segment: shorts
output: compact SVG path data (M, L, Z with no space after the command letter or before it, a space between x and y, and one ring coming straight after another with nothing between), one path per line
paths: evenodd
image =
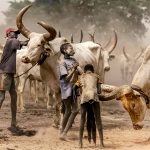
M0 90L9 91L10 89L12 84L14 84L14 74L10 73L3 73L1 74L0 75Z

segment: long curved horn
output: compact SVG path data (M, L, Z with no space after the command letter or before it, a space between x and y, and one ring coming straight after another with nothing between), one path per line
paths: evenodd
M142 48L141 47L141 52L136 56L135 60L138 60L143 53L144 49Z
M59 30L58 35L58 37L61 37L61 32Z
M21 34L27 38L28 38L31 32L24 26L22 22L22 18L25 13L32 5L29 5L27 6L22 9L21 10L18 14L16 20L16 24L18 28L18 29L21 33Z
M74 43L73 34L71 34L71 43Z
M116 46L117 42L117 35L115 31L113 32L114 34L112 39L111 37L110 43L105 47L105 51L106 49L109 53L113 53L112 52Z
M57 33L55 29L44 22L43 21L39 21L41 22L36 23L40 25L50 33L46 33L43 35L45 40L48 41L49 41L53 40L56 36Z
M80 44L82 42L83 38L83 31L81 29L81 33Z
M127 60L129 60L129 58L125 50L125 47L123 47L123 51L122 49L124 55Z
M95 35L95 31L93 34L89 33L88 33L92 42L95 42L95 36L94 38Z

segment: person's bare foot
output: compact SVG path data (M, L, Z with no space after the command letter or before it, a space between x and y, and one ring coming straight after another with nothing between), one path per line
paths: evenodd
M66 141L70 141L67 139L67 135L63 133L62 133L59 138L61 140Z

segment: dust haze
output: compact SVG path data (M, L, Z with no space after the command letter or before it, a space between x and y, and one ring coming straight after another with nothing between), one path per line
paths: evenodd
M134 35L131 34L132 30L132 28L130 33L126 33L123 29L124 24L121 24L123 23L116 21L122 18L117 14L113 14L108 18L107 19L108 21L106 25L103 29L97 28L95 26L94 22L90 23L89 24L85 23L83 19L75 18L75 14L71 14L69 15L74 17L63 18L63 14L61 20L57 18L53 19L51 19L52 17L41 10L39 10L39 14L35 13L34 8L37 6L32 6L29 10L25 15L23 19L23 22L26 27L31 31L37 32L41 33L46 32L42 27L37 24L38 21L44 21L48 23L52 26L58 31L61 31L62 36L66 37L69 41L72 33L73 34L75 43L78 43L80 39L80 31L82 28L83 32L83 41L91 40L90 39L88 33L93 33L95 30L95 41L102 44L102 46L106 46L105 45L113 34L113 30L117 31L118 40L117 45L113 53L116 56L114 60L110 61L111 70L107 73L106 72L105 82L109 84L118 85L120 85L124 83L121 78L120 67L120 56L122 53L122 49L124 45L125 47L127 52L133 56L137 53L141 51L141 48L147 48L149 41L150 43L148 33L147 36L142 37ZM5 42L5 29L10 26L14 27L16 26L15 21L15 16L13 22L9 23L4 26L2 35L0 40L3 45ZM78 19L79 25L77 26L73 25L74 19ZM20 39L22 40L26 39L20 35ZM147 27L149 26L144 26Z

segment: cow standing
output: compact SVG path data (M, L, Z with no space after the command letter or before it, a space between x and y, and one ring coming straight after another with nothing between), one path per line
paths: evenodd
M59 108L57 104L59 104L61 100L60 95L60 90L58 77L59 77L57 69L59 59L61 54L60 54L59 50L61 45L67 41L65 38L58 38L54 39L56 35L56 31L51 27L43 22L39 22L40 25L47 30L51 32L49 40L54 40L49 42L50 45L54 52L53 56L46 57L48 58L40 65L40 69L42 80L55 91L56 99L56 120L58 120L59 112ZM98 71L100 75L101 73L101 78L103 78L104 72L104 65L105 63L101 51L101 46L95 43L91 42L82 42L84 43L76 44L72 44L73 47L75 51L75 56L73 57L78 60L81 67L85 66L88 63L90 63L97 67L96 71L97 73ZM45 36L45 35L33 32L31 32L26 28L25 27L22 22L22 18L24 14L30 7L31 6L27 6L21 10L18 14L17 19L17 24L18 28L22 34L26 37L30 38L30 40L28 44L28 54L22 57L22 61L26 63L36 63L39 59L42 52L46 52L40 47L44 44L43 43L47 38L44 40ZM117 38L116 33L110 45L109 44L107 48L110 52L111 51L115 48L117 42ZM99 66L98 68L97 66L97 61L98 62ZM47 53L49 53L48 50Z
M122 78L122 80L126 82L127 83L131 80L135 71L140 66L141 62L141 58L143 51L142 49L141 52L136 54L135 56L131 56L130 54L125 51L125 47L123 47L123 56L122 54L120 58L119 56L120 63L120 67Z

